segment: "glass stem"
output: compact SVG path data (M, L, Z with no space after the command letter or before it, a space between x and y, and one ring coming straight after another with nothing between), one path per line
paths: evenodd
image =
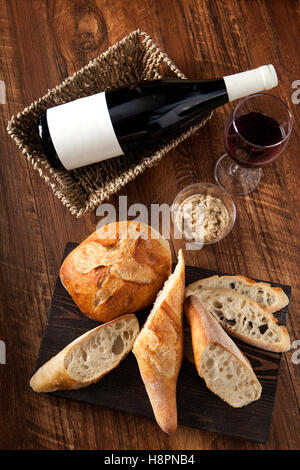
M238 165L239 164L233 163L231 167L231 174L234 175L242 168Z
M242 167L236 163L234 162L233 162L230 167L230 173L232 177L244 177L248 174L248 170L246 168Z

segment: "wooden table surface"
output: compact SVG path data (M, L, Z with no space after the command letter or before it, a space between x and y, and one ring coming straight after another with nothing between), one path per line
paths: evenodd
M237 208L237 221L231 234L218 244L205 247L202 251L185 252L186 263L206 268L237 273L291 285L293 289L288 328L292 342L300 338L299 306L299 203L300 199L299 132L300 106L292 103L292 82L300 79L299 36L299 18L300 2L291 0L156 0L2 0L0 15L0 78L6 84L6 104L0 104L1 118L1 286L0 339L6 343L6 365L0 365L0 449L299 449L300 363L294 348L283 357L269 442L265 446L181 426L174 435L165 435L152 420L111 410L33 393L28 386L38 351L64 247L67 241L79 242L94 230L98 219L94 212L78 220L64 208L14 145L5 131L8 119L131 31L139 28L149 33L169 55L188 77L201 78L217 77L270 63L275 64L279 77L279 86L272 91L289 105L295 119L294 131L287 149L277 162L264 170L259 188L249 196L234 198ZM196 181L213 181L213 165L223 150L223 129L232 105L227 105L216 111L212 120L196 135L167 155L159 165L149 170L125 188L121 194L128 195L128 205L138 201L150 208L151 203L171 203L179 190ZM175 240L172 244L174 254L183 243ZM117 206L117 194L109 200Z

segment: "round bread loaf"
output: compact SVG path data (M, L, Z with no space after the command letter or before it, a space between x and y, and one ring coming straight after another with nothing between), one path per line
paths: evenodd
M137 221L124 221L105 225L91 235L70 253L63 263L60 270L60 279L82 312L89 317L99 321L106 322L127 313L132 313L151 305L171 272L171 254L168 241L162 238L160 234L151 227Z

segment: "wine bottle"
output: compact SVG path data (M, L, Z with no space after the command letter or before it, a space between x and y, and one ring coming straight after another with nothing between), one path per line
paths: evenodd
M140 82L135 88L123 88L109 92L102 92L51 108L38 116L38 131L47 160L55 167L64 167L69 170L121 155L127 151L140 145L150 144L177 135L184 129L198 122L212 110L226 103L260 91L271 89L279 84L274 65L266 65L255 69L211 80L191 80L169 79L153 80Z

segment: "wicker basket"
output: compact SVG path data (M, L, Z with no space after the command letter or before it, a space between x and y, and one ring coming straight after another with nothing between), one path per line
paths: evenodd
M191 127L175 139L140 150L138 155L129 154L70 171L65 170L62 166L59 170L53 169L46 159L43 152L36 128L36 121L38 114L51 107L106 90L111 90L123 86L132 85L140 80L149 79L158 79L165 75L173 74L184 79L184 75L169 58L148 35L140 30L136 30L121 40L66 80L12 118L8 124L8 132L18 146L26 156L34 168L52 189L54 193L71 212L78 217L94 209L106 199L118 191L127 183L161 160L166 153L203 126L210 116L196 126Z

